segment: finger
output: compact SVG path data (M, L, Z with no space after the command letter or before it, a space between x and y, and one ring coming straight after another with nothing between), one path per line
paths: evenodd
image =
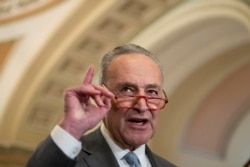
M95 102L97 105L97 106L102 107L104 106L103 100L101 96L99 95L95 95L97 96L93 96L93 98Z
M76 87L69 88L64 91L64 93L68 92L76 96L82 97L86 97L96 95L101 94L101 91L95 88L90 84L86 85L83 85Z
M106 108L109 109L111 108L111 98L108 98L104 97L103 102Z
M100 91L102 95L106 96L110 98L112 98L114 95L111 91L104 86L98 85L93 84L93 86L95 89Z
M91 65L88 70L86 75L85 76L84 81L83 79L83 84L91 84L92 82L92 81L94 74L94 69L93 65Z
M110 105L111 105L111 100L112 98L105 96L95 95L97 96L93 96L93 98L97 106L101 107L105 107L106 105L106 107Z

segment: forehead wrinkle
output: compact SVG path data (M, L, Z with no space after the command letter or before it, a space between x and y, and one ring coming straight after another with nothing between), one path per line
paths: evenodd
M150 88L157 87L157 86L154 85L158 85L158 87L161 87L163 82L163 79L161 75L160 70L155 62L154 62L149 58L142 55L137 55L137 56L129 54L125 54L127 55L121 55L117 57L114 58L110 63L108 68L107 69L108 79L107 77L107 82L111 83L115 83L115 85L120 82L128 82L132 87L134 83L134 87L152 87ZM147 75L144 75L146 71ZM155 84L154 82L150 81L155 81ZM142 65L143 63L143 66L139 66Z
M161 86L157 84L153 83L152 84L148 84L147 83L146 88L156 88L160 89Z

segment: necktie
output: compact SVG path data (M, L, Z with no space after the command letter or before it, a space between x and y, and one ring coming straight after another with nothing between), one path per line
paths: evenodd
M130 166L131 167L141 167L138 157L136 156L137 155L132 152L127 153L124 157L124 158Z

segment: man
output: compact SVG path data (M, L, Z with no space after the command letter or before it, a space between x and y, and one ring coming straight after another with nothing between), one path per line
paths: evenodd
M91 83L95 72L93 66L90 66L82 84L83 85L65 90L65 95L64 99L65 103L64 109L65 114L58 126L55 127L48 138L39 146L28 162L27 167L116 167L120 166L125 167L133 166L138 167L174 167L174 165L158 156L151 151L146 144L154 135L160 111L164 107L167 102L167 98L163 88L163 76L162 69L158 60L154 55L142 47L132 44L128 44L117 47L102 58L101 69L100 85ZM102 120L101 127L89 134L85 135L87 131L95 127Z

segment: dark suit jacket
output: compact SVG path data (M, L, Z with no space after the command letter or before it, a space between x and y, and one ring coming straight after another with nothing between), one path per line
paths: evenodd
M82 140L82 149L80 153L75 160L69 158L59 149L50 137L47 138L36 150L29 160L26 167L119 167L119 165L106 141L100 131L100 129L98 129L93 132L87 135L82 137L81 142ZM153 167L174 167L176 166L153 153L146 145L146 153Z

